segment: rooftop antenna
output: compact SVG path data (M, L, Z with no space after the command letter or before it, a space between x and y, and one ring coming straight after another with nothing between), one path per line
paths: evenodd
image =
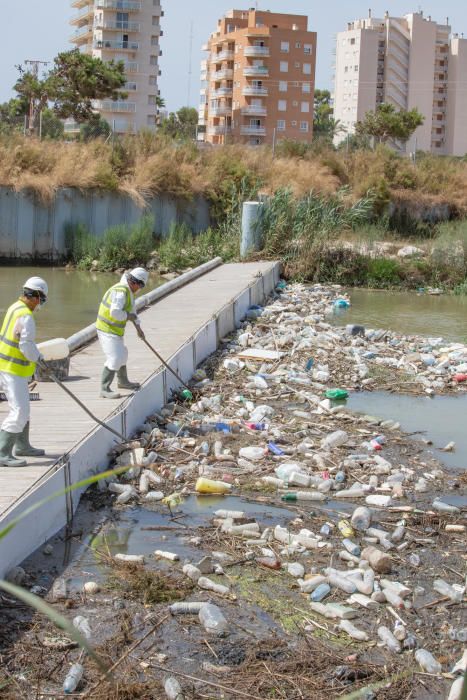
M187 106L190 106L191 96L192 69L192 64L193 42L193 34L194 24L192 19L190 22L189 51L189 56L188 75L187 98Z

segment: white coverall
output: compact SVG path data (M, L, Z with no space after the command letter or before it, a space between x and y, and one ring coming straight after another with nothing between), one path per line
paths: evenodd
M120 336L98 330L97 332L99 341L102 349L106 357L105 366L112 371L117 371L123 366L127 365L128 355L128 351L124 341L124 336ZM126 304L126 296L124 292L114 290L111 295L110 300L111 307L110 312L111 316L120 322L127 320L128 315L124 308ZM132 306L132 313L136 313L135 300L131 289L129 289ZM129 288L126 276L124 274L119 283ZM138 318L135 322L139 326L140 322Z
M5 392L9 406L9 413L0 428L7 432L16 434L22 432L30 417L30 409L28 383L30 379L5 372L0 372L0 389ZM28 361L35 362L40 358L40 353L35 342L36 332L35 322L33 316L27 315L17 319L14 329L15 334L19 341L19 348Z

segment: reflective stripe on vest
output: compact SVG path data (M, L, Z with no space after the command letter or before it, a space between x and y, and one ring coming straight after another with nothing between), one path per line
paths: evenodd
M131 292L127 286L120 284L116 284L107 291L104 296L99 308L96 324L97 331L98 330L120 336L123 336L125 331L127 321L119 321L112 316L110 311L111 307L111 296L114 291L120 292L124 292L126 296L126 301L124 309L129 314L132 310L132 305Z
M25 303L20 300L12 305L7 311L0 333L0 371L27 378L33 375L35 367L35 363L28 360L21 351L19 346L19 342L16 338L14 331L15 326L18 319L25 316L32 316L32 312Z

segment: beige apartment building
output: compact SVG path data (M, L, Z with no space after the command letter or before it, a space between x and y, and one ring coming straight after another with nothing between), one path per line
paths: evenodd
M95 108L117 133L134 133L142 128L156 128L159 66L160 47L159 43L162 32L160 28L160 19L163 14L159 0L72 0L71 5L78 11L70 22L76 29L70 41L82 51L105 61L124 61L127 80L124 90L128 95L127 99L115 101L109 100L95 101Z
M286 138L309 142L313 135L313 100L315 83L316 33L308 31L308 17L275 13L251 10L231 10L219 20L217 28L203 48L208 52L208 58L201 64L202 96L199 114L200 137L212 144L236 142L258 145Z
M363 119L367 111L373 110L383 102L392 104L398 109L408 110L417 107L426 120L406 145L393 144L409 153L418 149L442 155L450 154L461 156L467 154L467 40L451 34L449 23L439 24L420 12L392 18L387 12L383 19L372 18L370 11L368 18L349 22L347 30L337 34L334 106L334 115L351 135L354 131L356 122Z

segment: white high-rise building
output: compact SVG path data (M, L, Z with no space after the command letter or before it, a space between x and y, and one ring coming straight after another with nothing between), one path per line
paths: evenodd
M416 107L425 117L424 124L418 128L407 144L403 147L408 153L418 149L439 154L466 155L467 148L467 40L451 34L449 23L439 24L421 12L393 18L387 13L383 19L372 18L371 11L368 18L350 22L346 30L337 35L334 105L334 117L339 120L348 133L353 134L356 122L364 119L366 113L384 102L394 105L397 110L409 110Z
M128 99L115 101L109 100L96 101L95 108L117 133L134 133L142 128L155 128L157 117L158 78L160 74L159 66L161 26L160 19L163 14L159 0L72 0L71 5L78 10L70 23L77 28L70 41L82 51L105 61L124 61L127 82L123 90L128 93Z

